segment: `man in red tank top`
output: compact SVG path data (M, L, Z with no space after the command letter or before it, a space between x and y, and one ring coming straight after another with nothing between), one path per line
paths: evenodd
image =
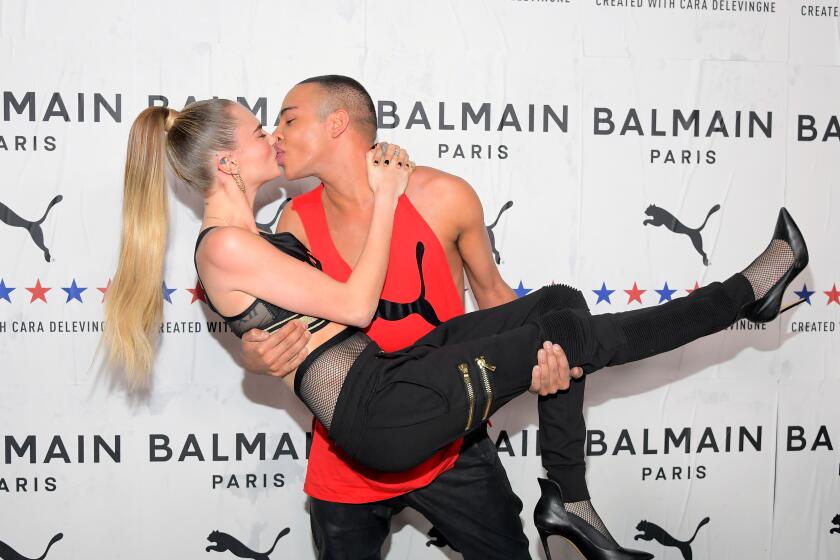
M347 458L330 441L323 426L316 422L304 489L311 498L310 515L319 558L377 559L389 529L391 515L407 506L424 513L442 537L467 558L530 558L519 515L522 505L513 492L492 442L484 431L455 442L409 472L386 474L368 471ZM389 267L376 318L367 333L388 352L409 345L439 323L463 312L464 272L480 308L488 308L510 301L517 296L502 279L493 260L480 201L471 187L459 178L431 168L418 167L396 210ZM290 180L314 175L322 180L320 187L296 198L282 214L276 230L293 232L321 262L324 272L340 280L347 278L362 249L372 209L363 157L376 135L376 119L372 101L360 83L338 75L306 80L291 90L284 101L277 133L278 160ZM565 393L553 394L569 386L569 376L581 377L578 367L570 372L561 348L547 343L535 358L532 389L547 399L564 398L570 406L553 408L557 426L547 428L554 441L564 441L564 446L545 447L542 421L540 438L544 457L557 466L548 475L560 483L567 500L589 500L584 478L582 402L584 379L577 380ZM243 337L243 356L247 369L283 376L299 366L308 334L300 325L288 325L271 335L255 330Z

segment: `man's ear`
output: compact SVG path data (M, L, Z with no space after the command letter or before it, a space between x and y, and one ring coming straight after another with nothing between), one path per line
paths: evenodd
M329 114L327 118L328 129L332 138L336 138L342 134L350 126L350 117L347 111L343 109L339 109Z

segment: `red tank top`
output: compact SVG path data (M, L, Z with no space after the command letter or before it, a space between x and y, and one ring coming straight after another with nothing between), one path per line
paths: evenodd
M406 196L401 196L396 209L388 269L377 316L365 332L387 352L407 347L434 327L424 316L431 319L436 315L441 322L464 313L463 302L454 284L446 256L438 238ZM453 466L458 457L463 439L459 439L413 469L399 473L382 473L369 470L351 460L329 440L326 429L314 419L313 437L304 488L306 494L321 500L344 503L369 503L394 497L428 485L438 476ZM320 260L324 272L338 280L346 281L352 270L338 253L330 235L322 202L323 184L315 189L294 199L292 208L300 215L312 253ZM425 300L430 304L433 311L418 302L423 287ZM417 262L422 260L422 280Z

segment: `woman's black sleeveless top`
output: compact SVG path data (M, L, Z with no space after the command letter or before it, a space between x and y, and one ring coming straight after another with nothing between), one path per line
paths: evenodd
M209 308L222 317L234 333L241 338L244 333L251 329L255 328L271 332L275 331L291 320L299 320L305 323L309 331L313 333L327 325L329 321L285 310L273 304L258 298L247 308L237 315L230 317L221 314L211 302L209 296L206 296ZM260 232L261 236L282 252L314 267L321 270L321 264L297 238L289 232L271 233ZM196 252L201 241L208 232L218 226L212 226L200 231L196 243Z

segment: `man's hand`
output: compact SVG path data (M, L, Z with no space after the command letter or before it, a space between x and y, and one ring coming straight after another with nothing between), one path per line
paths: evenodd
M577 379L583 377L583 371L579 366L570 370L568 361L564 352L560 346L546 341L537 354L537 363L532 370L532 382L529 391L542 396L550 395L562 390L567 390L570 386L570 378Z
M282 378L295 370L302 362L308 353L305 347L311 336L301 321L292 320L281 328L272 333L257 329L252 329L243 335L241 344L243 364L247 370L256 373L266 374Z

